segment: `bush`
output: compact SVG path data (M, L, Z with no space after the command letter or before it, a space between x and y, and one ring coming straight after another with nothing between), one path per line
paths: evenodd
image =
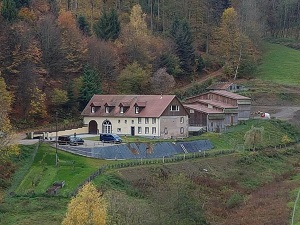
M226 207L229 209L231 209L240 205L244 202L244 196L238 193L234 193L227 201L226 203Z

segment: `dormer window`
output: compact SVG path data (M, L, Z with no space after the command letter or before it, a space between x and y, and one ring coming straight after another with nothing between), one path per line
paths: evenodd
M120 114L122 114L127 113L125 112L129 109L130 105L130 102L121 102L119 105L119 110Z
M110 111L110 107L106 106L105 109L105 113L109 113Z
M171 105L170 107L170 111L179 111L179 105Z
M140 109L137 105L135 108L135 112L137 115L140 111Z
M97 102L92 102L90 106L91 108L90 107L91 112L90 110L91 113L96 113L99 109L101 107L101 103Z
M135 113L138 114L146 107L146 102L137 102L134 104L135 108Z

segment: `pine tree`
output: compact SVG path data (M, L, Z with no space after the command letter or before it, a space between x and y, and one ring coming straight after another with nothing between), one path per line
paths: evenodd
M84 16L79 16L77 21L79 28L82 32L82 34L87 36L90 35L90 28L86 19Z
M94 94L101 94L102 90L101 89L101 84L99 76L94 69L93 70L90 66L86 66L84 70L84 73L82 77L82 86L80 90L79 99L81 109L83 109Z
M180 67L184 74L187 75L193 72L194 70L195 62L195 58L194 49L192 45L193 41L192 36L189 25L188 25L187 21L181 21L177 19L176 19L173 24L172 26L171 35L175 42L176 48L176 54L178 57L180 61Z
M103 13L103 14L99 20L95 25L94 27L94 31L97 37L106 41L110 40L114 41L115 40L119 37L120 31L120 23L118 19L118 16L115 10L111 10L109 14L107 14L105 10Z
M8 21L10 22L14 20L15 18L16 20L17 15L17 11L16 4L14 0L3 0L1 11L2 16Z

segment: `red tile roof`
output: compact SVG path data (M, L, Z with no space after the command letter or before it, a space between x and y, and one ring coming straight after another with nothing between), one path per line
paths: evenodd
M86 116L101 117L105 116L110 117L160 117L171 102L174 98L178 98L174 95L94 95L80 115ZM113 105L114 106L110 113L105 113L105 106L106 102L109 106ZM97 103L97 106L102 106L97 109L95 113L91 113L91 105ZM139 114L135 114L135 105L141 105L145 108L142 108ZM127 109L124 113L120 113L120 105L129 106L128 111Z
M228 104L218 101L210 100L202 99L198 99L197 102L198 102L211 105L216 107L224 109L225 108L232 108L237 109L238 107L239 106L234 106L230 104Z
M220 111L213 109L208 108L203 106L199 104L188 104L186 105L185 103L184 107L198 111L199 111L209 114L224 114L222 113L224 112Z
M232 99L239 100L251 100L251 98L247 97L234 93L223 90L213 90L215 91L211 91L208 93L212 93L227 97Z

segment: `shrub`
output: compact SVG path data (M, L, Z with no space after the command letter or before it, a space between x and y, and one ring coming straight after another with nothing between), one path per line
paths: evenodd
M228 199L226 203L226 207L229 209L231 209L240 205L244 202L244 196L239 193L235 193L231 195L229 199Z

